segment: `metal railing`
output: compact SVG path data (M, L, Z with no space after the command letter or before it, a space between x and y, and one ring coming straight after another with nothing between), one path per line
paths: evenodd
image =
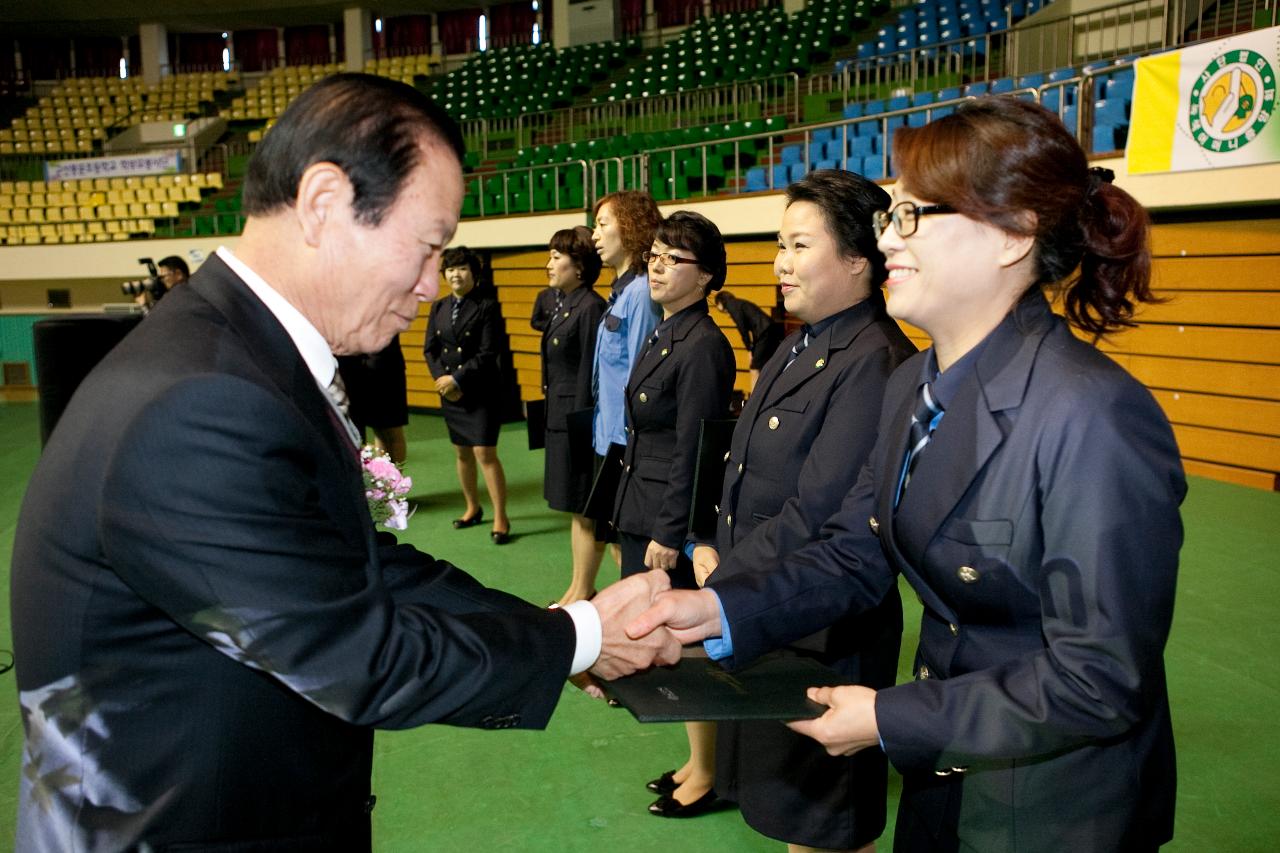
M939 86L938 79L953 78L957 83L1020 75L1085 64L1122 55L1154 51L1247 30L1257 26L1275 26L1278 4L1273 0L1223 0L1214 4L1205 0L1128 0L1112 5L1053 18L1054 6L1047 7L1037 16L995 33L965 37L845 62L839 73L809 77L806 85L808 94L839 93L844 102L881 97L897 88L920 92L920 86Z
M463 134L470 150L479 151L483 158L517 148L550 143L733 121L754 116L767 105L771 115L785 115L791 122L800 121L800 77L793 72L763 78L647 97L570 107L504 118L475 119L462 122Z

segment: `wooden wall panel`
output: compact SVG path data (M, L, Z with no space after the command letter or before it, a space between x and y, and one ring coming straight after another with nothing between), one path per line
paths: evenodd
M1098 341L1098 347L1150 388L1174 425L1188 472L1260 488L1275 489L1280 471L1280 218L1245 221L1164 223L1153 227L1153 284L1165 303L1141 307L1138 326ZM492 267L524 400L540 399L540 336L527 323L535 298L545 286L545 249L493 254ZM777 245L771 240L729 243L726 291L770 310L778 299L772 267ZM401 336L409 372L411 406L437 407L440 402L421 356L426 323L426 308L411 330ZM737 387L747 390L749 357L729 317L715 311L712 315L733 346L738 368ZM922 349L931 343L925 332L903 324L905 333ZM606 270L595 288L606 295L612 275Z

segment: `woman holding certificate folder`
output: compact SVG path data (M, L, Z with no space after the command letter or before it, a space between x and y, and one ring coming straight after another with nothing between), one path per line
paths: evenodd
M1171 624L1182 527L1178 509L1187 488L1173 431L1150 392L1070 327L1095 337L1130 326L1136 306L1151 301L1149 223L1144 209L1102 169L1090 167L1076 140L1055 116L1031 102L994 96L973 101L921 128L900 128L894 135L895 202L873 220L888 269L888 313L929 333L934 346L904 363L889 379L875 446L855 486L814 543L765 571L714 579L702 592L669 594L628 628L636 636L657 623L683 630L681 640L709 637L708 654L742 665L783 642L875 603L902 573L921 599L923 610L912 681L879 690L857 685L812 689L809 696L829 708L821 718L790 724L837 755L881 748L903 777L894 844L904 851L1153 851L1172 838L1176 771L1163 653ZM1053 313L1046 293L1060 297L1065 317Z
M627 442L613 516L621 548L623 577L657 568L671 572L673 587L695 588L692 566L685 552L701 421L727 417L736 371L732 347L708 313L707 295L724 285L727 259L721 234L713 222L694 212L676 211L659 225L650 251L646 253L650 296L662 309L662 319L646 343L632 369L625 393ZM688 816L715 803L712 788L713 767L707 764L690 783L683 799L679 791L654 803L650 812L662 816ZM714 727L704 723L689 723L691 744L714 737Z

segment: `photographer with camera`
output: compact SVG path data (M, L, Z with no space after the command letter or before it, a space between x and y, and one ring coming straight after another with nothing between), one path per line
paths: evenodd
M122 293L134 296L134 302L143 308L144 313L150 310L158 300L174 287L188 280L190 273L188 265L180 256L173 255L161 259L158 264L153 264L150 258L141 258L138 262L147 266L151 275L145 279L127 282L121 285Z

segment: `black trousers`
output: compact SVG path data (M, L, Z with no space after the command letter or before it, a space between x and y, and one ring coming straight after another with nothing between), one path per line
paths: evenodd
M650 537L619 531L618 538L621 550L621 576L625 578L648 570L644 564L644 558L650 541ZM691 561L682 551L678 556L676 567L668 571L673 589L697 589Z

